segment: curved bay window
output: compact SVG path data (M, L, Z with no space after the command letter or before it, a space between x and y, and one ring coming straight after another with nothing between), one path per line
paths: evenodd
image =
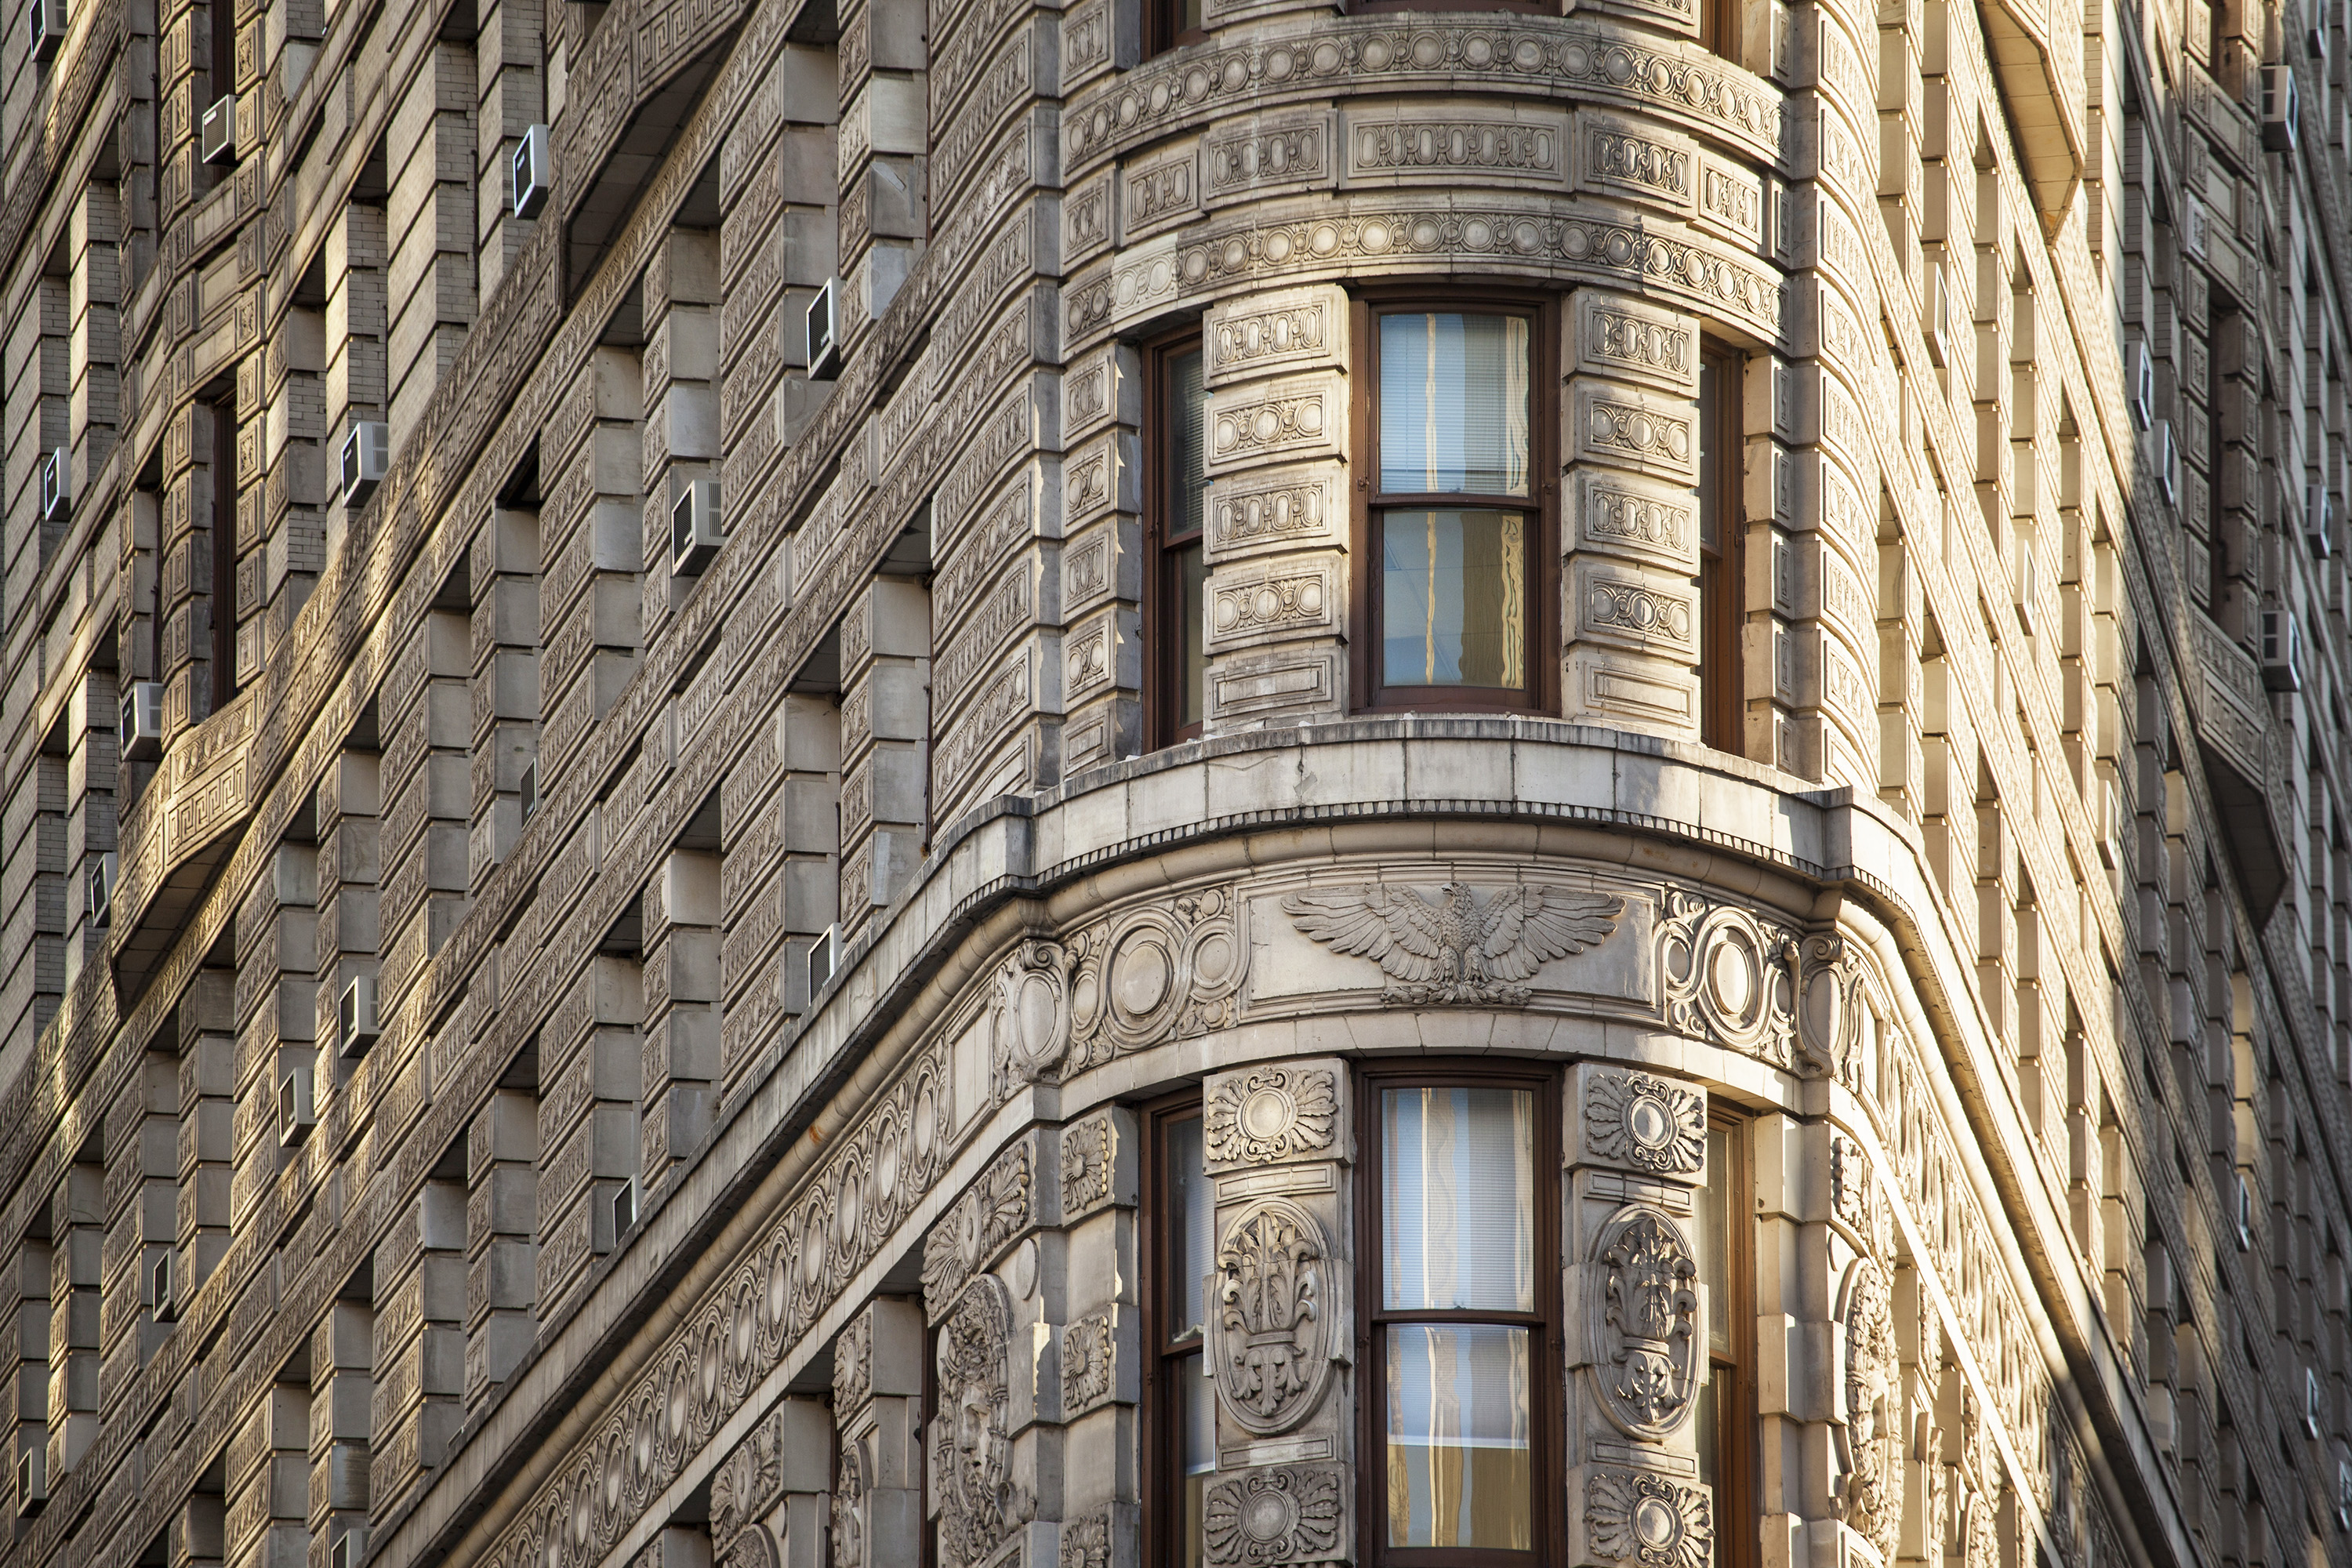
M1152 1518L1145 1532L1147 1568L1192 1568L1203 1561L1202 1519L1206 1483L1216 1464L1214 1390L1203 1359L1209 1278L1213 1267L1214 1202L1205 1167L1200 1095L1192 1092L1150 1117L1142 1232L1144 1330L1150 1348L1144 1444Z
M1361 1295L1370 1322L1362 1401L1362 1560L1401 1564L1535 1564L1559 1530L1552 1498L1558 1412L1557 1082L1548 1076L1472 1073L1433 1079L1424 1073L1411 1080L1373 1074L1366 1082L1363 1184Z
M1551 603L1558 552L1552 507L1555 483L1551 305L1540 300L1470 310L1459 302L1367 303L1357 312L1359 472L1355 596L1354 676L1360 706L1373 709L1544 710L1556 702Z

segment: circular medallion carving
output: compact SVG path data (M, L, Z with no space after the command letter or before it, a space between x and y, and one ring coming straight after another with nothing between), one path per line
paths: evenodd
M1290 1429L1314 1412L1329 1380L1328 1245L1322 1225L1297 1203L1279 1198L1263 1200L1242 1212L1225 1230L1216 1258L1213 1371L1227 1415L1247 1431L1262 1436Z

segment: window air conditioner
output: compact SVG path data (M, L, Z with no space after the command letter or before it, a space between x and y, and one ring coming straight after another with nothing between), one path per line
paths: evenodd
M542 122L529 126L510 154L511 211L517 219L534 219L543 209L551 193L552 178L550 127Z
M358 1568L364 1557L366 1546L366 1528L364 1523L354 1523L335 1539L330 1552L330 1568Z
M2265 685L2273 690L2298 691L2302 685L2299 626L2293 612L2283 607L2265 607L2260 613L2261 661Z
M356 1058L364 1054L379 1036L375 976L362 974L355 977L344 986L338 1002L338 1050L344 1058Z
M44 1449L35 1447L19 1454L16 1469L17 1494L16 1513L19 1518L30 1518L41 1512L47 1502L46 1456Z
M1939 258L1926 269L1923 292L1923 330L1932 360L1938 367L1949 364L1950 310L1949 287L1944 265Z
M340 451L340 482L342 498L347 509L362 506L389 469L389 427L383 421L355 421L346 435Z
M152 1270L150 1303L156 1322L168 1322L176 1319L178 1310L173 1254L167 1252L156 1257Z
M2174 437L2170 420L2158 420L2152 431L2153 445L2151 465L2159 494L2168 504L2177 504L2179 499L2180 480L2180 458L2179 446Z
M2291 66L2274 65L2262 68L2261 78L2262 134L2264 147L2272 151L2293 152L2296 145L2299 110L2295 78Z
M2240 1251L2251 1251L2253 1237L2253 1203L2251 1186L2242 1173L2235 1177L2235 1226L2237 1247Z
M278 1118L280 1146L291 1147L303 1140L315 1124L316 1118L312 1089L312 1074L310 1068L299 1066L290 1068L279 1078L278 1085Z
M813 380L834 378L842 365L838 337L837 303L841 286L839 278L832 278L821 286L808 305L805 316L806 333L805 340L807 375Z
M688 485L674 502L672 522L672 567L674 575L690 575L701 573L724 542L719 503L719 483L716 480L696 480Z
M2315 1372L2306 1367L2305 1394L2303 1422L2308 1436L2315 1439L2321 1436L2324 1407L2324 1396L2320 1383Z
M2305 486L2304 523L2307 543L2314 555L2325 559L2332 553L2332 495L2324 484L2314 484Z
M611 1200L611 1215L613 1234L616 1240L633 1227L637 1216L637 1196L635 1180L624 1180L614 1191Z
M115 852L106 852L94 858L88 865L86 919L92 929L110 929L111 922L111 900L119 873L119 855Z
M40 464L38 477L41 516L44 521L56 523L67 521L71 510L71 479L69 449L60 447L44 456Z
M69 19L65 0L30 0L27 13L30 55L35 62L46 62L53 58L68 27Z
M213 164L234 163L236 153L236 96L233 93L225 93L204 111L201 125L201 147L204 163Z
M817 937L808 952L806 972L808 994L813 999L832 978L837 961L838 928L836 924L829 927Z
M163 688L161 682L135 681L122 696L119 733L121 756L125 761L159 759L162 747Z
M535 759L524 766L519 781L520 806L520 820L527 823L539 806L539 791Z
M2126 358L2126 379L2131 414L2138 429L2145 431L2150 428L2154 420L2155 375L2152 357L2145 342L2137 342L2128 345Z

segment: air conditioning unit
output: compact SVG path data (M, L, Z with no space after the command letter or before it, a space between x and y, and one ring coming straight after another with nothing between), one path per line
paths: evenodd
M2324 1407L2324 1396L2320 1382L2314 1371L2306 1367L2305 1394L2303 1421L2307 1436L2315 1439L2321 1436Z
M201 123L201 149L203 161L209 164L233 163L236 155L236 98L233 92L223 95L204 111Z
M47 1500L46 1479L46 1452L36 1447L19 1454L16 1468L16 1515L20 1518L30 1518L41 1512Z
M837 302L841 287L839 278L828 279L809 303L805 315L805 342L807 375L812 379L829 379L837 374L842 363L838 337Z
M157 1257L152 1268L150 1303L156 1322L168 1322L175 1320L179 1310L173 1255L167 1252Z
M2152 443L2151 462L2159 493L2168 504L2178 504L2180 489L2180 453L2168 419L2157 421L2151 432Z
M518 220L534 218L542 211L552 190L552 173L550 127L542 122L529 126L510 154L511 209Z
M389 426L384 421L355 421L344 437L340 455L340 482L342 498L347 508L362 507L389 470Z
M367 1535L365 1523L353 1523L335 1539L330 1552L330 1568L358 1568L365 1557Z
M122 696L119 732L121 757L126 761L152 761L160 758L163 719L163 688L161 682L135 681Z
M280 1146L292 1147L306 1138L316 1121L311 1068L298 1066L290 1068L279 1078L278 1084L278 1121Z
M2127 346L2126 372L2130 410L2136 426L2142 431L2149 430L2154 421L2155 374L2152 356L2146 342L2134 342Z
M68 30L69 19L65 0L30 0L27 15L30 55L35 62L47 62L54 57Z
M2332 495L2323 483L2305 486L2304 524L2307 544L2314 555L2324 559L2332 554Z
M92 929L110 929L111 922L111 900L119 872L119 855L115 852L106 852L96 857L88 864L86 919Z
M2299 625L2293 612L2283 607L2265 607L2260 613L2261 661L2265 686L2273 690L2299 691L2302 684Z
M705 568L724 542L719 505L719 483L716 480L696 480L688 485L674 502L672 522L672 565L674 576L698 574Z
M338 1001L338 1051L344 1058L356 1058L364 1054L381 1034L377 1014L376 980L373 975L360 974L346 984Z
M2336 1515L2339 1531L2352 1531L2352 1462L2339 1461L2338 1471L2338 1495Z
M1923 289L1923 330L1931 359L1939 368L1950 363L1950 302L1948 275L1940 258L1926 268Z
M68 519L71 509L71 476L69 449L60 447L42 457L38 473L40 510L44 522L61 523Z
M2292 152L2296 146L2299 110L2294 68L2284 64L2261 68L2261 112L2263 146L2271 151Z
M519 783L520 819L527 823L539 807L539 789L535 759L524 765Z
M611 1204L612 1233L616 1241L633 1227L637 1216L638 1207L637 1191L634 1179L622 1181L612 1194Z
M810 997L814 997L832 978L838 960L838 928L837 924L827 928L814 942L808 952L806 969L807 991Z
M2240 1251L2251 1251L2253 1237L2253 1204L2252 1187L2242 1173L2235 1178L2235 1226L2237 1247Z

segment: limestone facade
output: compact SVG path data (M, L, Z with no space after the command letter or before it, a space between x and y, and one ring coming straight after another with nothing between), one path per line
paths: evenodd
M2095 0L2078 17L2019 1L1580 0L1419 9L1278 0L35 0L0 43L0 1372L7 1560L35 1568L879 1568L2275 1566L2352 1560L2352 751L2346 747L2352 16L2303 0Z

